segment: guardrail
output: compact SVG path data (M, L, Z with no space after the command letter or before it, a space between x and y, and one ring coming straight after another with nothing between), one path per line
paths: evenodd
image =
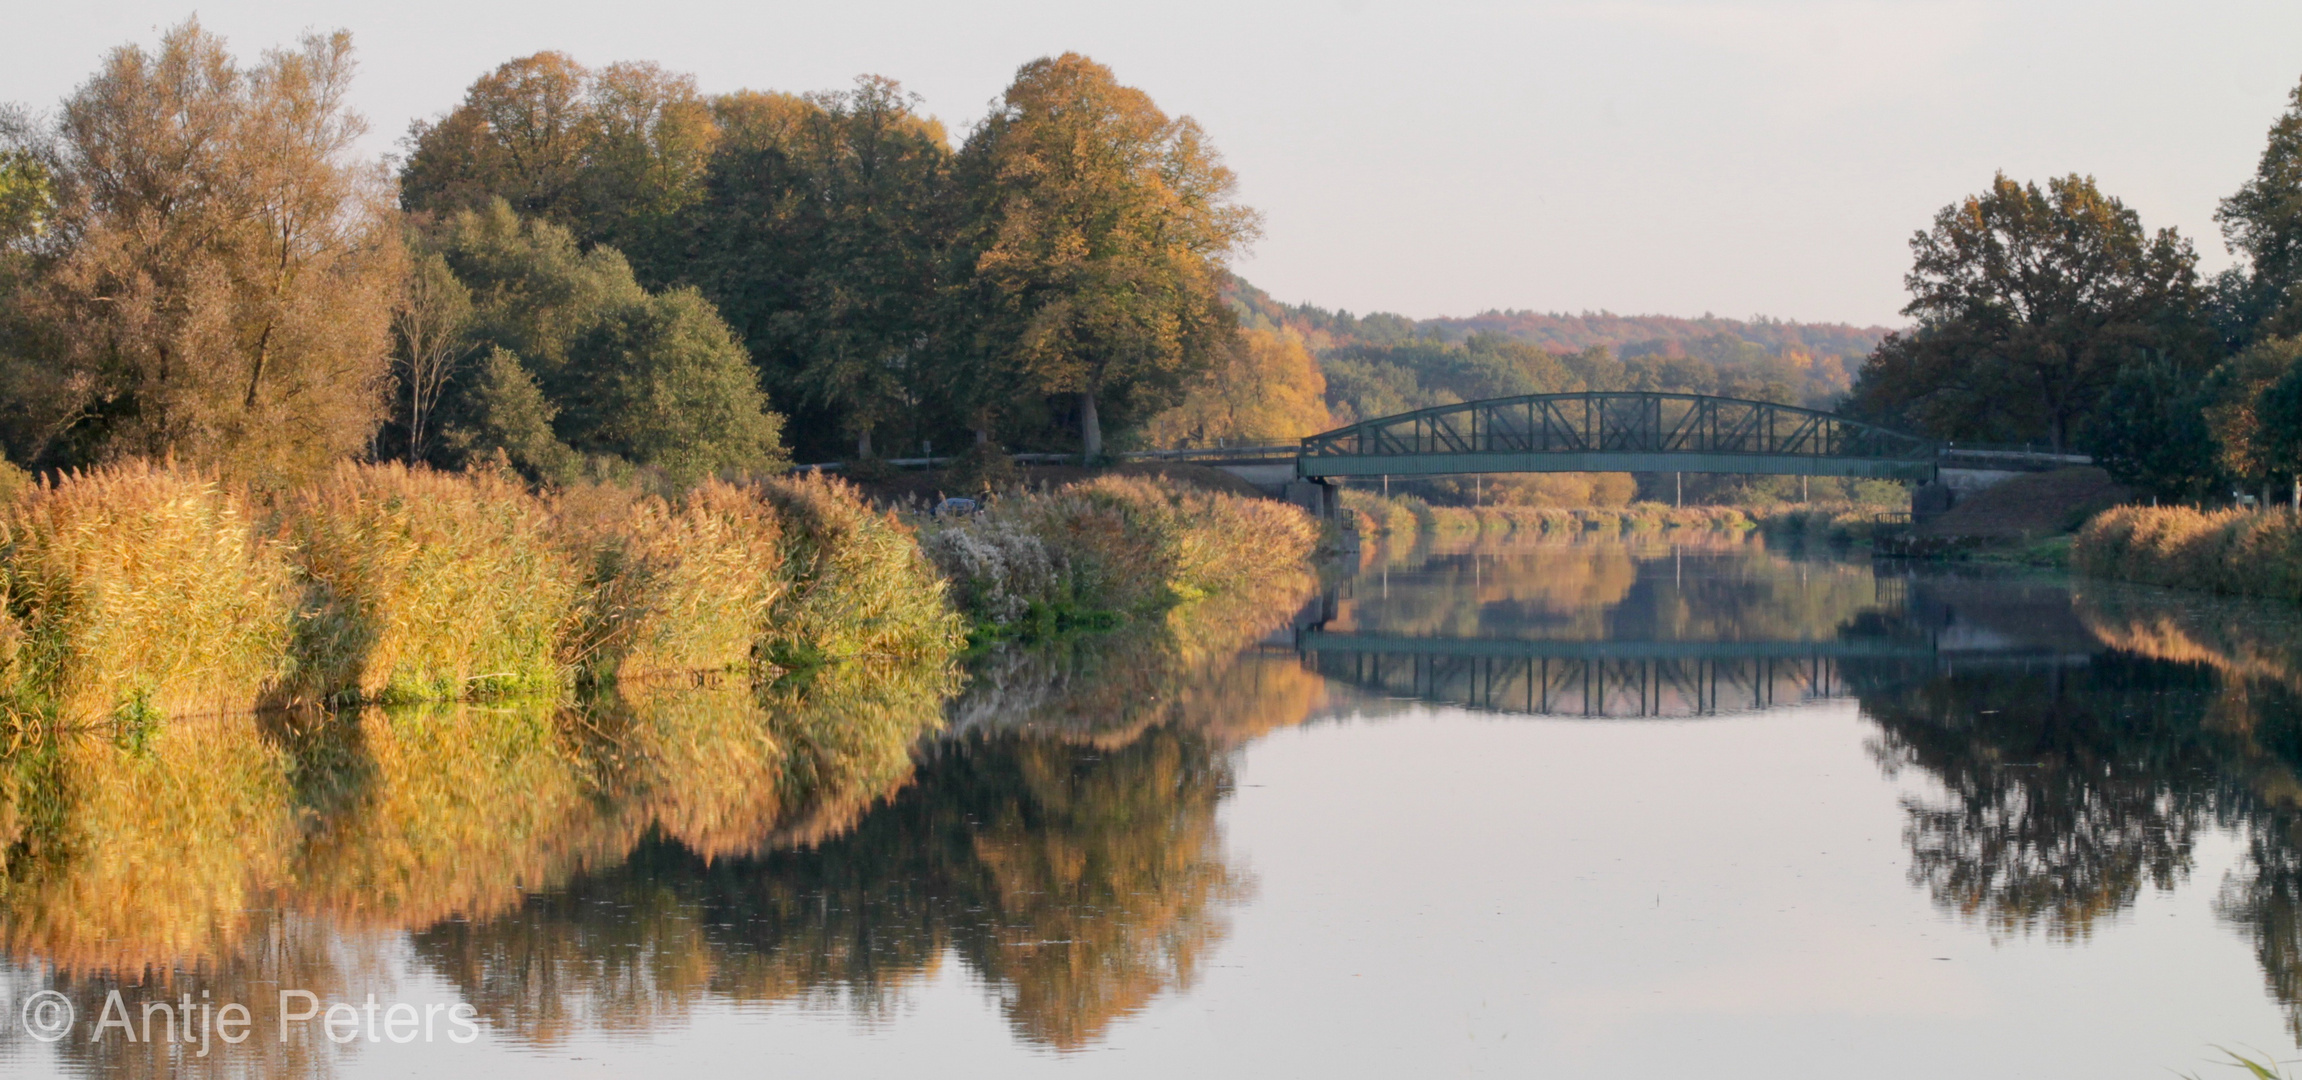
M1114 460L1131 461L1214 462L1228 464L1259 464L1292 463L1301 451L1298 444L1271 446L1222 447L1120 452L1108 456ZM1083 455L1075 453L1022 452L1006 455L1017 464L1078 464L1084 461ZM961 460L956 456L881 459L884 464L907 468L927 468L947 466ZM847 463L837 461L796 465L793 471L838 471L847 467Z

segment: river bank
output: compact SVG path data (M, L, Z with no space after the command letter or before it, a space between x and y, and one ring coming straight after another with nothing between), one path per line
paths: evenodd
M2094 516L2079 530L2070 550L2073 569L2091 576L2209 592L2302 602L2302 517L2287 509L2199 511L2184 507L2121 506Z
M1896 508L1850 503L1790 503L1761 507L1725 506L1671 506L1650 501L1620 507L1441 506L1414 496L1389 496L1348 488L1340 496L1345 527L1364 537L1383 537L1396 544L1417 537L1453 539L1487 536L1555 536L1584 534L1638 534L1670 530L1765 531L1772 535L1841 543L1868 542L1882 521L1896 515Z
M306 489L254 494L169 465L125 463L26 487L0 511L0 700L16 738L49 726L111 722L139 729L169 717L312 705L376 704L557 695L584 685L806 675L828 664L860 660L946 690L956 687L955 661L969 639L1072 624L1110 625L1306 574L1316 528L1296 509L1151 478L1110 478L997 500L988 513L945 523L878 509L846 482L814 475L704 484L669 499L613 484L536 493L509 474L345 465Z

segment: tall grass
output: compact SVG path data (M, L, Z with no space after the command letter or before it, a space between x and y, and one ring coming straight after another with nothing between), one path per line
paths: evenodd
M298 689L318 698L380 702L448 699L555 690L567 684L560 637L576 620L581 572L577 562L553 540L547 506L513 478L491 471L444 473L401 465L346 465L314 487L288 496L284 529L296 567L308 586L307 611L297 632Z
M129 463L70 474L26 489L0 513L0 588L5 590L5 616L0 625L0 680L21 729L46 717L75 722L110 717L137 722L162 715L247 710L276 683L285 670L292 612L290 573L277 548L260 537L244 500L208 475L168 465Z
M785 584L769 608L762 643L763 656L779 666L805 668L825 662L858 659L947 663L964 641L964 622L947 607L945 582L921 550L913 531L890 514L874 510L851 484L816 473L801 477L763 481L760 492L782 519L782 571Z
M954 599L979 626L1012 630L1062 614L1106 613L1126 617L1150 616L1212 596L1241 594L1302 576L1317 538L1317 525L1299 509L1284 504L1209 491L1166 479L1106 476L1060 489L1017 493L998 500L980 516L926 524L922 544L953 585Z
M2182 507L2124 506L2100 513L2082 527L2072 547L2072 564L2081 574L2221 593L2302 601L2302 520L2289 510L2204 512Z
M629 680L657 676L739 671L747 666L765 629L768 609L785 590L783 528L775 513L753 493L715 479L693 489L674 502L628 490L599 487L563 494L554 505L562 539L590 568L583 619L570 644L570 659L592 678Z

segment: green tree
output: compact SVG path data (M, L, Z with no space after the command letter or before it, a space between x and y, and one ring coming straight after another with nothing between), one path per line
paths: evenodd
M1219 295L1228 256L1257 234L1257 216L1229 201L1236 181L1190 118L1169 118L1141 91L1119 85L1107 67L1068 53L1027 63L962 149L959 172L968 207L960 248L967 284L968 326L977 355L1038 395L1076 394L1083 450L1092 457L1103 452L1102 402L1147 414L1216 361L1235 339L1235 316Z
M2302 226L2302 85L2290 92L2290 106L2272 126L2255 175L2221 204L2215 216L2232 251L2244 255L2247 269L2227 271L2223 289L2233 310L2234 336L2248 343L2258 334L2295 335L2302 329Z
M1913 237L1914 265L1905 282L1913 297L1903 311L1919 322L1914 332L1890 336L1864 364L1853 394L1859 411L1899 420L1944 438L2047 440L2058 449L2069 446L2119 368L2147 347L2187 364L2203 343L2194 252L2172 229L2146 234L2135 214L2083 176L2050 179L2046 189L2014 182L2001 174L1987 192L1942 209L1930 230Z
M924 399L932 396L939 341L942 279L951 237L950 152L941 125L914 112L916 98L889 79L866 76L848 92L802 96L735 94L715 102L726 136L709 172L706 197L688 215L694 256L686 272L728 313L773 389L808 406L813 429L804 443L816 452L835 453L826 436L844 435L862 457L873 456L873 432L903 429L916 436Z
M2266 409L2272 389L2302 365L2302 338L2265 337L2214 368L2202 382L2203 418L2213 434L2220 472L2231 481L2261 489L2266 502L2270 486L2294 480L2302 458L2286 452L2288 433Z
M533 474L556 482L572 479L579 468L649 467L679 485L720 470L773 468L783 462L780 427L743 349L709 302L690 287L649 294L617 251L604 245L582 251L569 231L546 221L522 220L499 198L482 211L456 212L427 240L471 297L464 352L487 357L477 379L451 384L440 409L445 424L439 456L449 464L500 449Z
M720 134L712 112L689 78L649 63L619 63L594 71L557 52L543 52L507 62L474 82L457 108L436 120L415 123L406 141L410 151L400 179L404 207L438 215L485 208L490 199L503 198L522 216L538 217L570 229L584 243L607 243L630 255L646 270L674 263L678 215L702 196L706 168Z
M2205 402L2197 392L2197 380L2156 356L2123 367L2103 396L2091 426L2094 460L2120 482L2162 498L2179 501L2203 497L2213 488L2218 478L2215 443L2203 413Z

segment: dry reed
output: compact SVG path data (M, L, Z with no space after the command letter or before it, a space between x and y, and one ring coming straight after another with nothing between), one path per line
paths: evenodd
M579 564L551 539L547 507L513 478L494 472L445 473L394 465L343 465L317 486L289 497L286 528L295 564L309 585L309 604L298 633L298 688L306 694L335 700L396 701L435 700L555 690L566 684L560 637L577 615Z
M782 519L783 587L769 607L761 653L774 664L789 668L853 659L948 662L964 641L963 621L946 606L946 584L923 554L912 530L891 515L872 509L851 484L819 474L763 481L760 491Z
M138 721L158 716L251 709L285 670L291 620L290 574L276 547L260 538L243 499L204 474L168 465L131 462L63 476L25 490L0 517L0 588L5 588L6 618L0 622L0 679L20 727L43 716L79 722L108 716Z
M723 482L708 481L674 502L633 492L583 491L564 494L555 505L563 541L592 568L582 624L570 642L569 659L595 678L631 679L741 670L748 665L765 628L768 609L784 589L782 528L774 512L753 493Z
M2071 550L2073 568L2092 576L2230 594L2302 601L2302 518L2287 510L2260 512L2237 509L2205 512L2182 507L2123 506L2095 515L2080 531Z

